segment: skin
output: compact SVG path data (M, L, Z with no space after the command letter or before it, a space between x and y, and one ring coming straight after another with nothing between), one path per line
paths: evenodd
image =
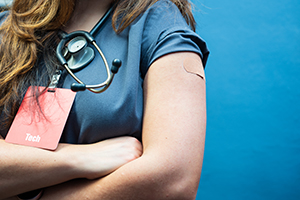
M112 2L112 0L87 0L89 1L83 0L77 0L76 3L75 10L71 18L64 28L64 31L69 32L67 33L72 32L76 30L81 30L90 31L99 20L105 13L109 8Z
M180 200L195 199L201 172L204 148L206 120L205 85L204 79L185 70L184 61L191 59L194 67L203 67L199 55L189 52L180 52L163 56L154 62L147 73L144 83L145 110L143 123L142 138L143 147L136 139L129 137L123 137L112 139L89 145L81 145L59 144L57 151L50 151L17 145L9 144L0 139L0 199L6 199L20 193L42 187L47 187L41 199L107 199L137 200L148 199L176 199ZM90 30L107 9L110 1L90 0L83 7L82 0L78 2L74 15L64 30L70 32L77 30Z
M24 192L39 188L58 184L72 179L79 178L93 179L105 176L124 164L133 160L140 156L142 152L142 148L140 142L131 137L120 137L99 142L94 144L86 145L59 144L58 148L54 151L50 151L37 148L6 143L3 139L0 139L0 156L1 160L0 171L0 199L4 199Z

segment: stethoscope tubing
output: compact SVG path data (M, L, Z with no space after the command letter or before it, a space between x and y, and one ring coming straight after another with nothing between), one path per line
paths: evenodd
M103 83L95 85L86 85L74 74L70 68L69 68L67 63L63 65L64 67L73 78L80 84L84 84L86 89L87 89L95 93L100 93L105 91L110 85L113 79L114 75L114 73L110 73L110 70L106 59L105 58L103 53L96 43L97 42L92 42L92 43L95 47L99 53L102 58L105 65L105 66L107 73L107 78ZM96 89L96 88L102 88L97 90Z
M92 35L96 33L102 26L104 22L108 17L112 11L113 9L113 5L104 15L102 19L95 26L90 33L89 33L85 31L76 31L68 34L64 32L61 36L61 40L58 45L56 49L56 53L57 57L58 60L61 64L67 71L79 84L73 83L71 87L72 90L81 91L87 89L92 92L96 93L100 93L105 91L110 85L114 77L114 75L118 70L121 65L121 61L117 59L116 58L113 62L113 68L110 70L109 66L105 57L99 46L97 44L95 40ZM99 53L104 63L107 73L107 79L103 82L99 84L95 85L85 85L72 71L68 65L67 61L62 53L64 48L65 48L66 44L76 37L80 37L78 36L84 37L87 41L88 42L92 44ZM72 88L76 88L77 89L72 89ZM101 88L99 89L96 88Z

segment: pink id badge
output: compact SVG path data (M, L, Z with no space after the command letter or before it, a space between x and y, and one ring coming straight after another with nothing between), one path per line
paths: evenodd
M40 109L33 99L31 91L32 91L32 87L29 87L22 102L8 133L5 139L6 142L23 145L41 148L51 150L55 150L57 147L65 125L67 119L75 97L76 93L68 89L56 88L50 92L46 90L45 92L40 95L39 99L39 103ZM45 87L39 87L39 90L42 91Z

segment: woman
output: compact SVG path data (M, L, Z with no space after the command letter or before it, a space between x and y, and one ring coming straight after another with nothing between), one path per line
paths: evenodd
M14 198L19 194L42 188L29 194L36 199L155 199L195 199L201 171L204 147L206 115L205 96L205 85L203 69L208 53L205 43L193 30L195 23L190 10L190 3L185 0L106 0L16 0L9 11L1 14L1 71L0 82L1 134L4 139L29 85L47 86L56 70L61 68L56 59L55 50L60 39L58 35L62 31L68 33L78 30L90 31L110 7L114 6L113 15L94 36L109 62L115 58L120 58L123 63L109 88L100 95L87 91L77 93L57 149L53 151L27 146L12 144L0 139L0 199ZM102 70L103 64L98 54L86 68L75 73L87 82L96 83L106 78ZM67 88L75 81L64 71L59 82L59 87ZM33 92L39 106L39 92Z

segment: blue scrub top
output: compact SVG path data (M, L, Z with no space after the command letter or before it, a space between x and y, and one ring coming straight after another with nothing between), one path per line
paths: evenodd
M115 76L111 85L105 92L98 94L93 93L89 91L78 92L77 94L61 138L61 142L74 143L91 143L114 137L123 136L133 136L139 139L141 138L143 115L143 81L149 67L155 60L164 55L174 52L187 51L194 52L200 55L205 66L209 52L204 41L194 32L189 27L176 6L168 0L160 0L153 5L142 15L136 20L120 34L116 34L113 29L111 23L111 18L105 22L102 29L93 36L103 52L109 64L116 58L122 60L122 65L119 71ZM107 79L105 67L100 55L95 51L96 55L93 61L86 67L80 71L75 73L81 80L87 84L97 84ZM70 85L75 82L71 76L64 72L61 84L65 88L70 88ZM1 133L4 137L7 133Z

